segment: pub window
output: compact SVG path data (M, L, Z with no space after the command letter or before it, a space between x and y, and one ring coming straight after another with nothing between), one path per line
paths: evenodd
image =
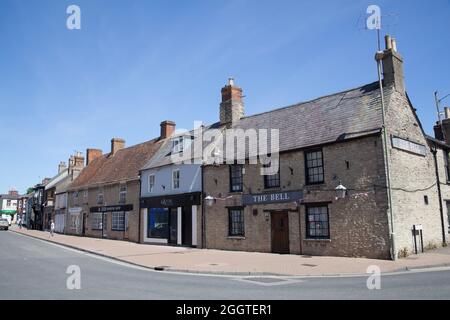
M104 199L103 190L99 190L97 196L97 204L101 205L102 203L103 205Z
M112 212L112 225L111 227L113 231L124 231L125 229L125 213L123 212Z
M7 202L6 206L9 207L11 206L11 200L7 200Z
M119 203L126 203L127 188L126 184L121 184L119 188Z
M306 210L306 220L307 234L307 238L312 239L330 239L329 226L329 221L328 206L308 206Z
M180 170L178 169L172 171L172 188L175 189L179 189L180 185Z
M276 188L280 187L280 166L278 166L278 169L276 173L272 175L264 175L264 186L266 189L271 188ZM264 165L265 168L270 167L270 164L266 165Z
M154 192L155 182L155 175L149 175L148 178L148 191L149 193L153 193Z
M84 199L87 199L88 195L88 190L87 189L85 190L84 191L83 195Z
M101 230L102 228L102 224L103 214L101 213L93 213L92 215L91 226L92 230Z
M229 236L244 236L245 234L244 217L244 212L243 208L230 208L229 211Z
M322 150L315 150L311 151L305 152L305 157L306 179L306 184L314 184L323 183L324 181L323 155Z
M231 165L230 168L230 191L233 192L239 192L243 191L243 166L241 165Z

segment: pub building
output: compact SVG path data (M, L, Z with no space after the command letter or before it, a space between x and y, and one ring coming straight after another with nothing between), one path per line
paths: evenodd
M66 220L66 234L74 234L84 236L139 242L140 233L139 204L139 192L140 188L139 169L151 159L172 133L173 125L162 125L160 137L126 148L124 139L112 138L111 143L111 152L104 154L99 149L88 149L86 153L86 166L68 188L68 216Z
M448 142L432 138L425 134L414 108L405 91L403 71L403 59L397 51L395 40L386 35L386 49L375 57L383 63L383 92L385 104L383 109L379 81L305 102L251 116L244 116L242 90L231 81L222 90L222 102L220 106L220 125L221 129L279 129L279 158L278 171L271 175L261 175L261 164L240 163L226 158L220 165L203 165L203 186L205 237L204 248L263 252L395 259L415 252L415 241L422 241L423 247L428 248L445 245L449 225L447 212L443 209L450 198L448 167ZM420 228L423 239L418 240L416 232ZM368 59L366 64L377 65L373 59ZM383 139L383 125L385 125L387 140Z
M176 134L162 146L158 152L141 170L141 196L140 200L141 212L141 219L143 223L143 229L142 242L152 244L164 244L178 246L201 247L201 224L202 212L201 208L202 198L201 190L202 186L201 164L174 162L173 158L180 154L189 155L185 160L191 160L193 135L191 131L186 133Z

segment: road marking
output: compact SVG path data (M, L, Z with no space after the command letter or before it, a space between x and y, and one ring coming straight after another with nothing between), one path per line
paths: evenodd
M226 278L248 282L247 280L242 280L242 279L254 277L265 278L274 278L297 282L301 279L328 278L352 278L359 277L366 278L371 274L347 274L325 275L302 275L298 276L292 275L249 275L241 274L237 275L229 274L220 274L193 272L173 271L169 269L162 271L155 270L150 267L141 266L124 261L120 261L116 259L103 256L77 249L69 247L42 239L12 231L9 233L18 235L28 239L32 239L79 254L125 267L131 268L137 270L158 273L162 273L178 275L194 276L205 277ZM445 267L414 268L409 270L382 273L381 276L390 276L411 274L418 273L433 272L450 271L450 267L443 266Z

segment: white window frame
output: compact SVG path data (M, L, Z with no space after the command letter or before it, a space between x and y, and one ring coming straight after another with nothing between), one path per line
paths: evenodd
M125 184L120 184L119 187L119 203L123 203L122 204L126 203L127 193L127 185ZM124 195L123 198L122 200L122 195Z
M183 137L175 137L172 141L172 153L174 154L178 153L182 153L184 148L184 141Z
M91 222L91 229L94 230L102 230L103 217L103 213L92 213Z
M96 201L98 205L100 205L104 204L104 197L103 190L101 189L99 189L97 195L97 201ZM102 201L100 203L99 199L101 196Z
M111 215L111 230L114 231L125 231L126 223L126 216L124 211L118 211L116 212L112 212Z
M180 187L180 169L174 169L172 172L172 189L175 190L179 189ZM178 177L176 178L175 179L175 175L177 172ZM177 181L177 186L175 186L175 182Z
M150 174L148 177L148 193L153 193L155 188L155 184L156 178L154 174ZM153 183L151 183L151 180L153 180Z

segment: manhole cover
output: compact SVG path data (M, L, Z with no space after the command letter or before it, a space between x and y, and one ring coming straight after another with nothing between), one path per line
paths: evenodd
M311 267L315 267L318 265L310 264L302 264L302 266Z
M266 283L267 283L286 282L287 280L282 279L278 278L260 277L255 277L251 278L244 278L244 280L257 282Z

